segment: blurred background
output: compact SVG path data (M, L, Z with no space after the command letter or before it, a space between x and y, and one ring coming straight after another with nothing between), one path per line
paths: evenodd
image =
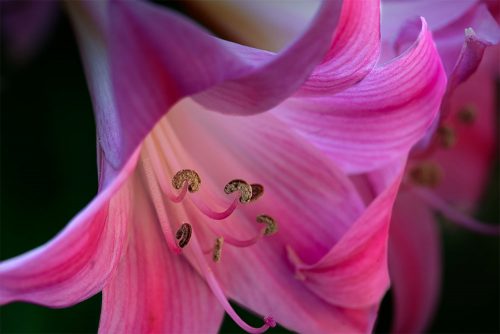
M95 131L92 109L79 56L70 25L64 15L59 15L54 28L37 54L21 63L7 55L3 39L1 45L0 78L0 261L9 258L41 245L62 229L69 220L93 198L97 189L95 146ZM441 303L430 331L434 333L499 333L499 238L477 235L443 222L441 228L444 241L444 279ZM23 303L15 303L0 308L0 333L93 333L98 329L101 295L97 296L68 309L51 309ZM491 179L476 216L483 221L499 221L499 168L497 156L495 165L491 172ZM391 297L389 292L383 303L376 331L382 333L389 331L391 318ZM225 333L241 331L227 318L221 331ZM251 314L241 310L243 317L260 325L260 320ZM287 332L280 327L269 332Z

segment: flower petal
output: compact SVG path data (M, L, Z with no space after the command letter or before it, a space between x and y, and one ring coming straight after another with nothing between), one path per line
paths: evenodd
M485 5L479 6L466 17L461 20L456 25L466 26L465 33L465 40L457 57L456 54L456 46L451 45L441 46L440 52L445 59L454 59L455 63L449 75L449 80L446 94L443 101L442 112L442 117L446 117L451 112L449 104L450 96L457 87L474 73L482 60L486 47L500 43L500 27L488 11ZM453 41L453 33L457 30L452 26L435 33L436 37L442 40L446 39Z
M328 159L323 156L318 150L288 129L285 125L269 113L247 117L229 116L206 112L204 108L189 101L183 101L166 117L165 121L171 121L162 124L167 144L174 142L173 135L177 136L178 147L173 152L178 153L180 165L176 168L192 168L198 171L204 183L200 193L206 188L222 191L225 184L232 179L242 179L261 184L265 187L265 198L246 206L239 207L237 213L242 210L247 211L250 217L242 226L226 223L225 229L238 234L238 229L253 231L258 227L255 222L255 217L266 211L280 221L286 222L288 228L280 232L284 240L293 240L298 250L306 254L308 260L315 261L330 249L362 212L364 205L350 180ZM190 152L188 156L178 152ZM290 207L298 208L290 211Z
M353 173L370 171L386 164L390 161L406 154L415 142L419 140L431 124L439 109L446 83L446 77L426 23L422 20L421 31L414 45L401 56L386 64L376 68L359 84L331 97L304 99L289 99L271 112L284 120L304 137L335 160L345 171Z
M298 92L298 96L323 96L336 93L350 87L365 78L372 70L379 58L380 50L380 1L344 0L341 15L329 51L321 64L315 70Z
M378 304L388 288L389 280L387 269L387 247L389 223L391 218L392 209L401 179L403 168L402 164L394 164L399 167L391 170L392 176L397 169L397 174L380 194L375 199L346 233L320 261L311 264L303 263L299 257L289 250L290 261L295 262L296 271L299 276L304 277L304 284L312 291L326 301L332 304L355 308L360 308Z
M382 39L385 46L382 59L387 60L391 59L397 55L394 45L395 40L397 39L403 24L419 16L424 17L428 23L432 31L440 29L450 24L461 17L477 4L478 0L446 1L440 1L438 2L425 0L413 1L400 1L384 0L382 3Z
M216 333L222 322L223 310L204 281L182 256L175 254L168 248L154 214L154 209L142 184L146 180L134 179L134 189L136 196L134 204L134 217L131 221L130 228L131 233L126 257L120 264L116 273L103 291L102 312L99 333Z
M249 50L237 45L232 45L231 49L242 57L247 58L250 54L255 68L247 74L236 79L227 81L210 90L195 97L196 101L208 108L225 113L247 115L272 108L296 91L310 75L327 51L331 41L331 37L339 19L341 1L331 0L326 0L322 4L313 20L306 31L289 46L277 55L263 52L258 53L254 50Z
M276 55L258 50L242 53L236 45L215 38L182 17L163 8L143 2L118 1L104 4L97 2L69 4L79 34L92 93L97 107L96 115L98 126L99 140L108 161L118 169L160 118L181 98L217 86L209 91L197 96L198 100L208 103L219 111L241 114L249 114L263 111L272 107L290 95L305 81L328 48L332 33L337 22L340 0L329 0L324 2L307 30L284 51ZM90 10L84 11L78 6L86 6Z
M342 6L339 22L332 37L329 50L321 62L297 93L302 96L333 94L347 88L363 79L373 68L378 59L380 48L380 0L370 1L344 0ZM307 22L311 12L318 4L314 1L301 2L293 1L271 2L257 1L217 2L216 6L202 2L196 1L189 4L197 11L210 16L211 21L224 21L218 24L224 34L236 37L236 41L250 41L252 46L275 50L280 48L284 42L297 35L297 30Z
M417 333L425 331L432 317L438 303L441 277L441 254L439 232L431 211L418 198L408 193L400 193L396 201L390 230L389 247L389 263L390 275L393 285L395 304L395 315L392 332L397 333Z
M63 307L72 305L88 298L101 291L108 278L112 275L122 255L122 248L127 236L127 223L130 215L129 211L132 193L127 178L135 166L138 154L136 152L112 184L106 188L51 241L40 247L17 257L0 263L0 305L14 301L26 301L53 307Z
M444 124L453 130L456 138L456 144L449 148L443 148L435 151L432 159L446 172L436 190L441 197L460 210L471 212L482 194L487 182L493 163L496 142L495 133L496 124L495 109L495 95L494 78L496 74L495 69L498 65L500 47L498 46L486 50L484 59L479 68L468 80L459 86L451 96L449 107L451 112L448 118L444 120ZM463 112L471 112L473 118L470 124L465 122L460 118Z
M292 247L305 261L314 263L320 259L351 230L352 225L363 209L363 204L348 178L310 144L292 132L271 114L267 113L243 118L207 112L189 101L184 101L171 111L153 132L155 143L164 153L171 169L192 168L198 171L203 182L202 189L209 188L222 191L223 185L231 179L238 178L261 184L265 187L265 194L255 202L238 208L228 219L216 222L190 209L178 216L193 223L204 249L210 250L219 231L239 239L246 239L259 233L261 226L255 222L255 217L263 213L270 214L278 223L279 231L272 236L264 237L253 246L245 248L235 247L226 239L220 262L214 264L213 269L228 295L238 302L263 315L270 315L280 324L297 331L324 332L335 328L342 332L366 332L372 329L379 300L372 299L373 304L357 306L330 303L320 295L313 293L305 283L295 277L295 272L286 255L287 246ZM375 256L352 259L352 266L378 267L380 262ZM349 286L338 284L338 295L345 295L344 290L352 290ZM388 274L385 266L385 283L379 297L388 285ZM360 287L371 282L360 281L352 283ZM169 212L176 211L176 204L172 204ZM335 282L335 275L327 278ZM358 223L358 228L362 229L362 222Z

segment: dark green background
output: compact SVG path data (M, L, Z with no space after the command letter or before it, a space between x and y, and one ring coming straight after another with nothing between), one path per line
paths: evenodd
M78 53L69 24L62 15L43 50L30 62L21 66L9 60L2 45L0 72L1 93L0 133L0 260L6 259L38 246L51 238L87 203L92 199L96 191L95 132L92 111ZM476 236L445 223L442 227L444 239L445 278L441 306L431 330L436 333L459 333L499 332L499 238ZM50 309L22 303L16 303L0 308L0 332L58 332L97 332L100 307L100 294L87 301L68 309ZM479 218L490 221L498 221L498 163L478 214ZM386 332L389 328L391 312L390 296L383 303L377 331ZM226 319L222 332L240 332L230 319ZM245 318L259 325L260 321L247 313L242 313ZM273 332L283 332L280 327Z

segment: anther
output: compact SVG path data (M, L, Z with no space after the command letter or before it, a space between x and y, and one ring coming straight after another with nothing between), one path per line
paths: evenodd
M409 169L409 176L412 181L416 184L422 186L433 188L439 185L442 178L442 172L440 168L436 163L430 162L423 162Z
M174 188L178 190L181 189L185 182L189 183L188 184L188 188L189 192L195 192L199 190L201 182L201 179L197 172L193 170L185 169L177 172L172 179L172 184Z
M264 192L264 188L262 185L258 184L251 184L252 195L250 201L254 201L256 200L262 196Z
M439 127L437 131L438 137L442 146L445 148L450 148L454 146L456 142L456 135L454 129L449 126L444 125L444 126Z
M278 231L278 227L276 221L271 217L267 215L263 214L256 217L256 222L266 224L266 227L264 231L264 235L267 236L271 235L277 232Z
M221 259L222 251L222 247L224 242L224 238L222 237L217 237L215 241L215 245L214 245L212 258L214 262L219 262Z
M456 115L458 119L460 122L468 125L473 124L476 119L477 115L477 113L474 107L470 105L467 105L462 108L458 111Z
M176 234L176 239L180 240L179 241L178 244L180 248L183 248L188 244L192 234L192 227L191 225L187 223L183 223L177 231Z
M239 199L240 203L247 203L251 201L252 197L252 188L247 182L243 180L236 179L227 183L224 189L225 194L230 194L236 191L240 191L240 195Z

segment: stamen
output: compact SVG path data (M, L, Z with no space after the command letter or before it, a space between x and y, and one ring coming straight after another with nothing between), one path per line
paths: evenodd
M244 330L249 333L258 334L267 331L270 327L274 327L276 324L273 318L269 316L264 317L264 324L258 328L251 326L241 319L228 301L213 272L206 262L195 234L193 236L193 252L197 259L199 266L206 281L213 293L228 315Z
M148 192L153 203L157 217L159 221L169 247L174 253L179 254L180 250L175 242L172 231L170 229L170 225L163 200L161 191L156 180L152 171L148 163L147 159L142 159L142 165L147 184L150 191Z
M188 184L188 188L189 192L194 192L198 191L201 183L201 179L198 174L198 173L193 170L185 169L177 172L172 179L172 184L175 189L179 189L186 183Z
M222 251L222 247L224 242L224 238L222 237L221 237L216 238L216 239L213 251L213 255L212 258L214 262L219 262L221 259Z
M267 215L263 214L256 217L256 222L266 224L266 227L264 231L264 235L267 236L271 235L277 232L278 228L277 224L273 218Z
M160 188L170 201L177 203L181 202L184 198L187 192L188 185L186 182L182 187L182 191L178 194L174 194L169 186L169 182L166 177L160 158L159 154L156 154L154 144L151 140L146 140L145 143L147 150L149 151L148 158L144 158L144 167L147 172L155 176L160 186Z
M190 197L190 198L195 206L204 214L208 217L215 220L222 220L230 216L235 210L238 204L238 200L234 200L228 208L223 211L216 211L209 207L202 199L195 195Z
M180 240L179 241L178 244L180 248L184 248L189 242L191 238L192 232L192 227L191 225L187 223L183 223L177 231L176 234L176 239Z
M408 173L410 178L415 184L426 187L434 188L438 186L442 178L442 172L440 167L436 163L427 161L428 162L423 162L415 166L411 167Z
M254 201L256 200L262 196L264 192L264 188L262 185L258 184L251 184L252 195L250 201Z
M478 221L473 218L468 216L452 207L436 194L430 191L424 189L412 188L412 192L423 200L430 206L441 213L451 221L470 230L487 235L500 235L500 224L485 223Z
M453 147L456 143L456 135L454 129L449 126L443 125L437 130L437 133L441 146L445 148L449 148Z
M247 203L251 201L252 197L252 188L247 182L243 180L235 179L226 184L224 191L226 194L230 194L236 191L239 191L240 193L239 201L242 203Z
M465 124L470 125L474 123L477 117L477 113L475 109L472 105L466 105L458 111L456 115L457 117L460 122Z

